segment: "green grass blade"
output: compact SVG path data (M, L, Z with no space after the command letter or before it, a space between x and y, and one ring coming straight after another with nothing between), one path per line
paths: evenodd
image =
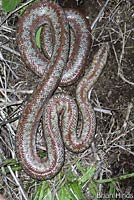
M88 185L90 192L94 197L95 200L97 200L97 196L98 190L97 184L93 181L91 181Z
M52 197L50 187L49 189L48 185L46 181L44 181L40 183L36 191L36 193L33 200L51 200Z
M134 173L129 174L123 175L122 175L118 177L111 178L107 179L95 180L96 183L100 183L100 184L112 182L117 182L125 179L134 177Z
M94 176L96 169L94 166L89 166L91 167L87 167L86 171L84 172L82 177L80 177L79 182L80 183L85 183L87 181L92 180L90 179Z

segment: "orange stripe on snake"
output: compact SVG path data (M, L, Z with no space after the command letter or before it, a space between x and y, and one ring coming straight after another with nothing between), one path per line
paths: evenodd
M29 7L19 21L18 32L18 38L19 48L23 59L28 67L42 78L42 80L32 95L23 111L18 127L16 141L16 148L18 157L27 173L34 178L46 180L54 177L60 170L64 163L65 145L70 151L78 153L82 152L90 146L95 130L96 123L93 109L88 99L88 93L91 89L99 76L106 62L108 49L109 47L107 43L101 47L94 57L88 72L80 80L76 87L76 97L74 98L69 95L62 93L54 94L58 86L67 86L77 81L81 73L84 72L84 67L90 48L90 27L86 18L77 11L72 9L63 10L59 5L51 2L39 2L41 3L36 3ZM47 152L47 156L43 158L40 158L36 149L36 134L39 123L42 116L43 116L43 123ZM44 54L37 48L35 38L36 33L40 26L44 27L41 35ZM81 114L81 130L78 132L77 128L79 119L79 114Z

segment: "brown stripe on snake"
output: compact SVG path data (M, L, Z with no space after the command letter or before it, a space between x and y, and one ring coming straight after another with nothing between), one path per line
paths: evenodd
M74 152L81 152L89 147L95 131L95 117L94 112L88 100L88 93L100 74L105 64L107 58L108 44L106 44L99 50L95 56L87 74L85 74L78 84L76 90L76 99L73 99L71 96L63 94L53 94L59 85L67 85L72 83L77 80L85 62L86 57L89 50L90 42L90 28L88 28L88 24L78 12L71 10L66 11L68 20L73 31L72 35L75 40L72 44L77 45L72 47L68 63L71 63L74 56L74 63L68 65L67 69L64 69L67 64L69 49L69 29L67 20L61 7L51 2L42 2L31 5L26 11L25 14L21 17L18 30L18 38L20 51L25 62L29 68L42 77L42 82L38 86L29 100L22 114L18 127L16 141L17 155L27 173L33 177L39 179L49 179L56 175L60 170L64 162L64 143L67 148ZM53 30L52 37L53 48L48 50L49 59L44 56L36 46L35 38L36 32L42 25L49 27ZM36 133L42 114L43 116L43 124L47 149L47 156L43 158L40 158L36 149ZM78 135L77 126L80 112L82 116L82 127ZM70 72L75 64L76 66L78 60L78 75L76 68L72 80L65 80L71 78ZM75 48L81 46L76 53L79 56L75 55ZM66 78L66 73L69 74L70 77ZM77 35L77 30L81 33Z

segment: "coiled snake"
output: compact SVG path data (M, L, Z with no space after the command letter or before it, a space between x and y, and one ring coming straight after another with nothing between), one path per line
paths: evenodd
M64 162L64 145L72 152L82 152L89 147L95 131L96 124L94 111L88 99L88 94L101 72L106 62L109 45L106 42L99 50L94 57L88 72L82 77L76 87L76 93L75 98L69 95L62 93L54 93L59 86L68 86L78 81L80 75L83 71L90 48L90 27L86 18L77 11L72 9L67 9L63 10L59 5L51 2L40 2L32 5L27 9L19 21L18 32L18 36L19 48L23 59L28 67L41 77L42 77L42 81L37 87L23 111L18 127L16 140L17 154L26 172L33 177L39 179L49 179L55 176L60 170ZM36 134L39 122L43 115L43 123L47 152L47 156L41 159L36 149ZM44 54L37 47L35 39L36 33L40 26L44 26L41 35ZM80 113L82 123L80 133L78 133L77 128L79 117Z

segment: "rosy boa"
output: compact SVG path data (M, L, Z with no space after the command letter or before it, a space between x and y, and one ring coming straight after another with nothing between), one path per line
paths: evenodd
M72 9L63 9L57 4L50 2L40 2L32 5L27 9L19 21L18 30L18 44L23 59L28 67L41 77L41 81L32 95L23 111L18 127L16 141L17 155L27 173L34 178L41 179L49 179L55 176L60 170L64 163L65 151L65 145L71 152L82 152L87 149L90 145L95 132L96 123L94 111L88 99L88 93L91 89L99 76L106 62L109 46L106 42L95 55L87 73L80 79L80 75L83 71L90 49L90 26L87 19L77 11ZM40 120L43 115L43 120L44 134L47 152L47 157L42 158L38 155L36 147L36 135ZM65 93L56 93L57 86L68 86L76 82L77 82L75 98ZM37 31L42 25L43 27L42 33L41 35L44 55L36 45L35 36ZM82 127L78 129L78 124Z

